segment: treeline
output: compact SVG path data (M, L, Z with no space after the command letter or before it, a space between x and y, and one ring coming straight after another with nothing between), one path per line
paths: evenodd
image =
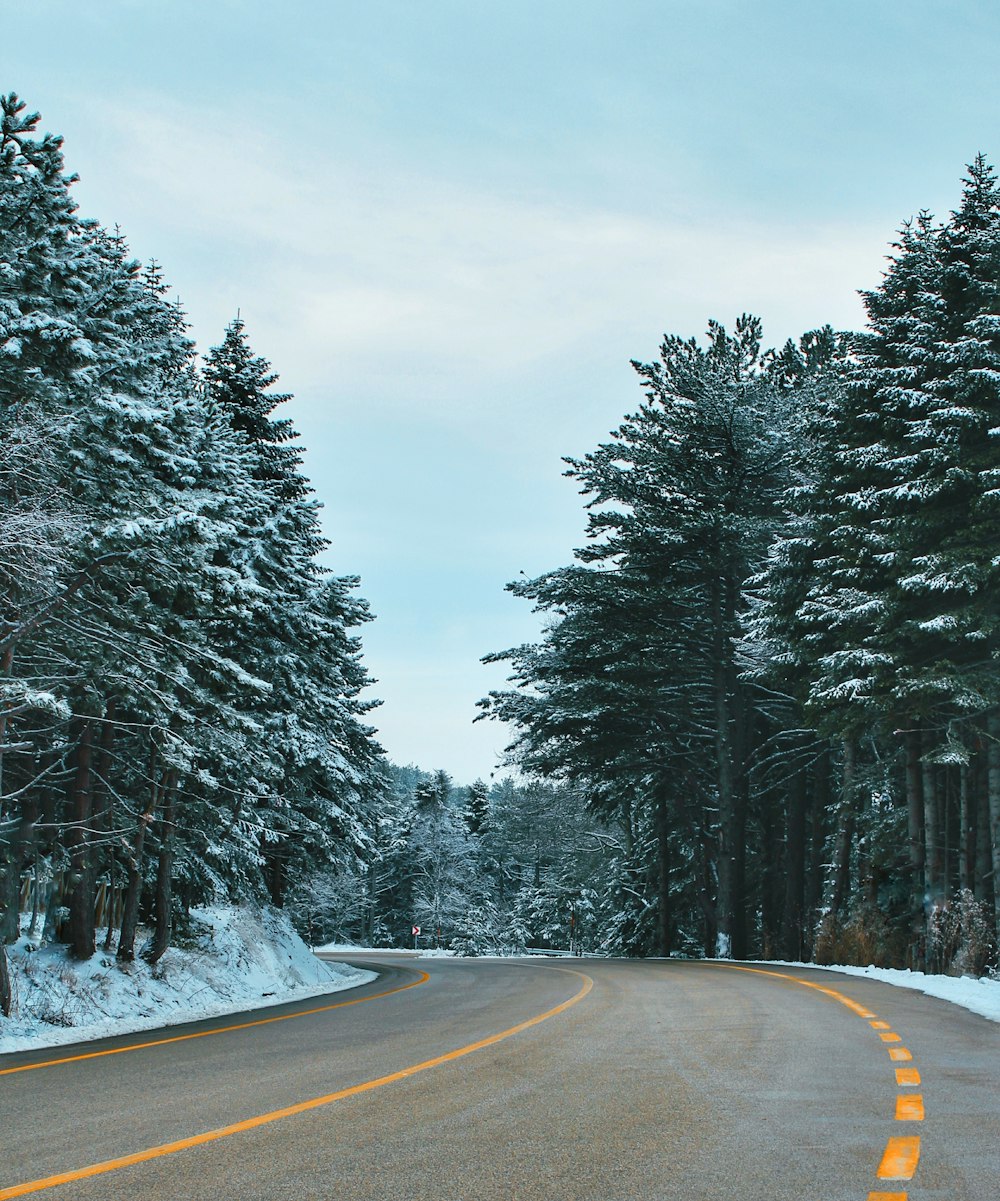
M511 954L528 947L599 950L618 949L609 901L614 901L619 847L616 832L587 812L585 798L577 788L538 781L517 782L511 776L488 785L480 779L467 787L456 786L446 772L391 766L392 788L381 806L365 859L306 872L291 891L287 906L301 934L314 946L334 941L375 946L414 946L413 926L420 928L417 946L448 949L464 954Z
M8 1011L11 998L3 946L17 937L20 910L36 934L64 938L77 958L94 953L98 929L122 961L133 958L140 917L153 931L141 954L155 962L168 946L174 915L202 899L267 895L280 905L289 881L309 865L361 852L374 801L386 787L384 767L358 695L366 681L356 630L369 616L353 580L322 571L317 557L326 545L290 423L271 414L282 401L266 361L253 353L239 318L199 366L181 309L169 299L159 268L134 263L122 236L78 216L58 137L37 134L38 118L11 94L0 99L0 944L0 1007Z
M868 962L979 972L995 957L1000 895L1000 200L994 173L980 156L968 171L958 209L942 224L925 214L902 229L880 287L864 295L870 325L862 334L836 334L827 326L775 351L762 351L760 322L744 315L732 333L712 322L706 345L667 336L655 363L635 363L645 399L600 448L567 464L589 508L588 540L573 564L508 586L547 617L542 641L490 656L511 664L513 688L487 697L483 711L516 727L511 755L523 770L584 789L591 809L624 833L621 897L636 910L628 952L665 954L696 939L706 955Z

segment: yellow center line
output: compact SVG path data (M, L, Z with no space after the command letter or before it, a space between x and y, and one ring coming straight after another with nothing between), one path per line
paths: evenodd
M886 1043L894 1043L902 1041L898 1034L890 1031L883 1031L879 1036L882 1041Z
M902 1094L897 1096L895 1119L902 1121L923 1121L925 1116L923 1098L921 1094Z
M877 1173L878 1179L901 1180L908 1180L913 1177L918 1163L920 1151L920 1140L918 1136L909 1136L905 1137L893 1137L889 1139Z
M898 1062L912 1061L912 1054L907 1048L900 1046L898 1047L895 1046L887 1048L891 1060Z
M869 1023L873 1029L882 1030L886 1030L890 1029L889 1023L878 1020L874 1020Z
M914 1068L897 1068L895 1071L896 1082L898 1086L919 1086L921 1082L920 1072Z
M904 1192L870 1192L868 1195L868 1201L907 1201L907 1194Z
M179 1035L142 1042L125 1046L84 1053L0 1070L0 1076L30 1071L114 1055L237 1031L313 1015L384 998L423 984L429 979L429 973L421 971L418 979L377 994L329 1004L291 1013Z
M343 1089L200 1134L81 1168L16 1185L0 1190L0 1201L35 1193L67 1183L89 1178L200 1146L343 1100L408 1078L426 1070L451 1062L512 1037L564 1012L587 996L593 987L593 980L584 973L569 969L550 968L579 977L583 982L579 990L569 999L546 1011L507 1029L462 1047L370 1081Z

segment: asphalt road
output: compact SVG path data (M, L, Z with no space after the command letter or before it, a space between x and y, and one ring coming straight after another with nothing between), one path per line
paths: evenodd
M340 1201L662 1201L884 1200L996 1201L1000 1196L1000 1027L943 1002L866 980L804 969L746 969L706 963L587 960L372 960L363 961L381 972L380 980L357 990L252 1014L42 1053L0 1056L0 1198L43 1195L55 1201L110 1199L336 1199ZM142 1047L156 1037L178 1040Z

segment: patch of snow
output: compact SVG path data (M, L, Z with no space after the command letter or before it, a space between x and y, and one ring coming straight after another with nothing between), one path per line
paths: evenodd
M924 973L907 969L884 969L871 965L867 967L807 964L782 961L761 961L776 966L824 970L862 977L918 991L952 1003L993 1021L1000 1022L1000 980L991 978L959 977Z
M8 951L14 1002L11 1018L0 1018L0 1054L109 1037L261 1008L356 987L378 978L376 973L344 964L319 961L294 931L286 915L270 909L218 906L191 910L192 931L178 946L171 947L153 968L138 957L132 964L119 965L112 954L99 951L88 961L71 960L64 945L38 945L24 934Z
M440 948L376 948L350 944L333 942L322 946L313 947L314 952L323 954L336 953L391 955L401 955L413 958L432 958L455 957L457 953L452 950ZM477 956L477 958L484 958L489 956Z

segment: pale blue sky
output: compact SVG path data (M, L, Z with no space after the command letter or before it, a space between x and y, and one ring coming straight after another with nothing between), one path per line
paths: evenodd
M538 626L503 583L568 562L585 526L580 500L561 474L560 456L591 450L640 398L627 361L654 357L663 331L699 334L710 316L731 324L744 309L761 314L771 343L827 321L847 327L862 321L856 289L875 285L892 231L923 206L941 213L956 204L963 167L978 150L1000 159L1000 6L993 0L794 3L790 0L413 2L206 0L1 0L5 18L0 84L42 111L44 127L64 134L82 211L123 229L138 257L157 257L185 305L200 348L211 346L239 307L254 345L280 371L333 544L330 566L356 574L379 619L365 631L367 659L385 703L375 718L390 756L470 780L493 769L505 732L471 722L476 699L503 681L503 670L479 666L479 656L531 637Z

